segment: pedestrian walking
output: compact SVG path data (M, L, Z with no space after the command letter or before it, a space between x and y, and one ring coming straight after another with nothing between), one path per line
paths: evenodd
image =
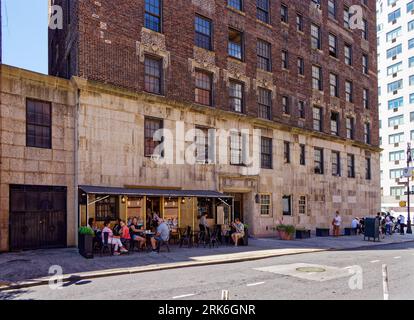
M405 224L405 217L402 215L399 216L400 233L402 235L406 234L405 233L405 230L404 229L406 225Z
M339 237L340 229L342 221L342 219L340 215L339 211L336 211L336 213L334 219L332 220L333 232L334 237Z

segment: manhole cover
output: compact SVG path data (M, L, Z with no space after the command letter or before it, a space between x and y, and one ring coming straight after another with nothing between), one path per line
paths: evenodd
M307 273L312 273L319 272L319 273L327 271L323 268L315 267L298 267L300 268L296 268L296 271Z

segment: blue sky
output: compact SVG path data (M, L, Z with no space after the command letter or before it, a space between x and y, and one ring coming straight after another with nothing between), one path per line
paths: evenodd
M2 22L3 40L2 38L3 63L43 73L48 73L47 37L48 25L48 0L2 0Z

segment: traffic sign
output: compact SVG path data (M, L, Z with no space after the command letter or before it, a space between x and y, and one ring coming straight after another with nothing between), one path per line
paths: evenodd
M409 194L412 195L414 195L414 191L411 191ZM408 195L408 193L409 192L405 192L404 195Z
M401 208L407 207L407 205L406 201L400 201L399 205L400 205Z
M414 167L407 167L409 168L404 168L403 171L403 177L409 178L413 176L414 174Z

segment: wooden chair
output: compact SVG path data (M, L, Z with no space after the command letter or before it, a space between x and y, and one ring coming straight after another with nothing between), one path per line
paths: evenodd
M103 232L102 235L103 243L102 243L100 255L102 256L105 252L107 250L111 256L113 253L113 245L111 244L109 244L109 233L107 232Z
M191 226L188 226L185 230L185 228L182 228L180 231L180 248L185 244L183 243L187 242L188 248L191 248L193 243L192 238Z

